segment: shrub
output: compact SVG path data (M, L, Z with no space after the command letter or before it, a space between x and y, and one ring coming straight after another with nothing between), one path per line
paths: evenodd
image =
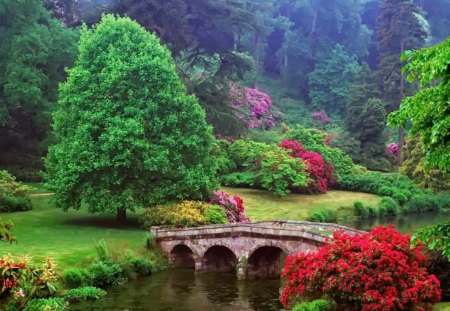
M432 199L433 198L423 194L419 194L412 197L411 197L404 207L402 211L406 213L414 213L439 210L439 207L436 201Z
M381 310L385 311L404 310L411 310L422 306L430 309L431 305L439 301L441 294L439 287L439 282L434 275L429 275L426 269L427 256L423 252L423 247L411 247L410 235L403 235L391 227L384 227L380 226L367 233L351 235L337 231L318 252L302 253L288 257L282 275L288 279L281 294L280 301L287 307L296 303L299 297L306 297L310 299L318 299L325 296L331 300L343 310L360 310L364 311Z
M193 227L207 224L207 219L204 215L209 208L209 204L197 201L184 201L176 204L160 205L147 209L142 217L142 220L145 227L158 226L187 227Z
M76 288L68 290L63 294L63 298L67 301L71 303L74 303L84 301L94 301L100 299L106 295L106 291L103 290L99 288L93 287L79 287L81 288Z
M450 261L448 258L444 257L441 250L437 251L437 250L432 251L428 250L427 252L428 256L427 265L427 271L431 274L435 275L440 282L442 293L442 301L450 301Z
M336 211L330 210L321 210L313 212L310 216L307 217L307 221L315 222L328 223L337 223L337 215Z
M24 211L29 210L33 207L27 195L33 189L21 183L16 181L15 177L14 177L7 172L0 170L0 212L7 212Z
M84 282L84 277L85 273L82 269L76 268L71 268L64 271L62 277L67 287L72 288L76 288L82 286Z
M247 222L250 220L245 215L245 209L242 198L236 195L232 197L228 194L222 191L214 191L211 199L210 204L217 205L221 206L224 209L228 222L231 223Z
M256 184L256 180L257 176L254 172L250 171L245 171L243 172L236 172L223 176L222 176L220 180L222 185L233 187L252 187Z
M310 180L306 171L306 166L301 159L291 157L286 150L279 148L275 151L270 151L264 154L262 159L260 171L258 175L261 181L261 185L266 189L271 191L280 196L290 193L290 189L306 186Z
M237 169L241 171L244 170L250 170L258 166L261 160L262 155L267 152L273 149L275 147L268 144L255 142L253 141L236 140L229 148L228 154L231 160L237 165Z
M113 285L119 285L125 283L127 280L125 276L124 277L124 272L122 268L119 263L112 261L99 261L92 264L88 267L88 271L92 281L92 285L96 287L101 287L101 288Z
M211 205L206 212L205 216L209 224L224 224L228 223L227 215L226 215L225 211L221 206L217 205Z
M64 310L68 307L68 303L62 298L49 298L45 299L32 299L27 305L24 310L25 311L60 311Z
M146 231L144 234L144 242L147 249L151 249L155 247L156 243L156 241L155 236L151 233Z
M148 259L143 257L135 257L130 260L131 266L132 264L133 269L138 275L142 276L146 276L151 275L152 272L156 270L155 267L154 263Z
M332 304L326 300L320 299L319 299L309 302L304 302L296 304L292 309L292 311L329 311L334 309Z
M389 197L383 197L380 202L379 205L379 211L380 215L387 215L394 216L398 214L400 209L399 204L393 199Z
M11 245L13 241L17 242L16 238L13 236L12 229L14 226L14 224L10 221L3 221L0 217L0 242L9 242Z
M357 216L361 219L366 219L373 218L377 216L377 211L374 207L370 206L366 206L361 202L356 201L355 203L354 201L354 212L355 216Z

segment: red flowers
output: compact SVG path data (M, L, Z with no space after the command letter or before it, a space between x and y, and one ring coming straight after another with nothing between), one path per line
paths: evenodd
M320 154L315 152L310 152L305 149L298 141L294 140L283 140L280 145L282 148L291 150L291 156L297 158L301 158L307 165L307 171L312 181L310 183L307 187L303 187L299 189L300 191L314 193L326 193L329 187L335 183L334 175L333 177L334 168L331 163L325 162Z
M427 257L423 254L420 246L411 248L410 235L402 235L391 226L387 227L380 226L367 233L351 236L342 232L335 232L333 237L317 253L299 254L287 258L283 274L288 280L280 298L281 302L287 307L300 297L315 299L325 296L333 300L340 306L348 310L376 311L405 310L411 310L415 307L419 307L423 310L432 310L432 303L439 302L441 295L440 284L436 277L427 273L425 266Z

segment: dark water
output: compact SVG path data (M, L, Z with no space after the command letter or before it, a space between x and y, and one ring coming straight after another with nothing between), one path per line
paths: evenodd
M74 305L69 309L79 311L100 310L122 311L126 310L133 311L141 310L164 311L280 311L282 307L278 300L278 295L281 285L280 280L248 281L238 281L234 274L208 273L195 274L193 270L173 270L159 273L147 278L142 278L122 286L109 288L107 297L97 302ZM450 213L423 213L425 214L401 215L394 218L348 222L347 225L367 230L379 224L393 223L397 229L403 232L411 232L421 227L446 221L450 221Z
M164 311L280 311L282 307L278 300L280 285L280 280L248 281L238 281L234 274L210 273L201 273L197 274L192 270L174 270L158 273L148 278L142 278L124 285L108 289L108 295L103 299L97 302L72 305L70 309L79 311L100 310L122 311L127 310L134 311L141 310Z
M359 229L364 230L368 230L381 224L385 225L390 223L394 225L396 229L404 233L411 233L422 227L428 226L450 221L450 212L440 212L428 212L430 213L410 214L404 215L400 215L393 217L384 218L368 220L357 220L349 221L342 224Z

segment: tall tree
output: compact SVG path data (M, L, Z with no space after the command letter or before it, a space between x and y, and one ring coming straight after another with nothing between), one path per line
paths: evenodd
M65 78L64 67L72 64L76 53L75 45L78 35L73 31L62 27L59 21L51 19L40 0L21 1L9 0L0 0L0 40L1 44L0 55L0 160L1 166L10 168L18 177L28 179L36 176L24 175L23 171L29 171L32 165L36 171L40 168L40 159L44 154L45 148L40 146L48 135L50 119L49 115L53 105L57 98L58 83Z
M54 114L54 134L58 142L50 148L46 161L48 187L55 192L54 201L58 207L79 209L84 201L90 212L117 213L118 220L125 220L126 210L184 199L205 199L216 185L215 174L215 161L210 155L213 139L211 131L205 120L205 114L194 97L186 95L186 90L177 74L169 51L159 43L158 38L128 18L118 18L108 14L91 30L83 27L79 47L79 54L75 66L68 71L68 79L60 88L60 97L57 110Z

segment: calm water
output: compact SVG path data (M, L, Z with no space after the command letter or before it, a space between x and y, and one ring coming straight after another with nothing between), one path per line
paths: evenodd
M278 295L281 284L276 280L252 281L238 281L233 274L207 273L196 274L191 270L172 270L156 274L148 278L143 278L125 285L108 289L108 295L98 302L73 305L69 310L80 311L98 310L123 311L127 310L132 311L142 310L161 311L280 311L282 307L278 300ZM393 223L397 229L403 232L411 232L420 227L434 224L445 221L450 221L450 213L424 213L426 214L409 215L372 221L350 222L346 224L362 229L369 229L379 224Z
M234 274L210 273L201 273L197 274L192 270L177 269L169 271L158 273L148 278L143 278L125 285L108 289L108 295L103 299L97 302L72 305L70 309L80 311L99 310L122 311L126 310L135 311L140 310L163 311L277 311L283 309L277 298L280 286L280 280L248 281L238 281Z

